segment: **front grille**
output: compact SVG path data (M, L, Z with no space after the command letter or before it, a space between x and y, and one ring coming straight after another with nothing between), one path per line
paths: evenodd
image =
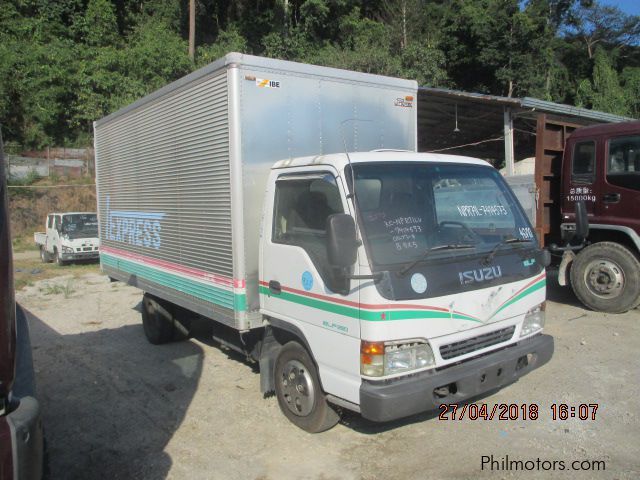
M460 356L469 353L494 345L510 340L514 334L515 326L511 326L503 329L498 330L474 337L465 340L440 346L440 353L442 358L446 360Z
M86 251L92 251L93 249L93 247L84 247L83 250Z

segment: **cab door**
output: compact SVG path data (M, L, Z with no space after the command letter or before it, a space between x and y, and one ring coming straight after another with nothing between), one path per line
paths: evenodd
M282 321L294 326L302 333L318 366L324 390L352 401L358 401L354 383L359 380L359 343L360 333L358 280L351 280L348 294L338 293L340 283L328 263L326 244L326 225L329 214L348 213L343 187L333 171L325 169L295 173L281 173L272 184L270 198L267 202L261 245L260 303L262 313L277 322Z
M46 243L46 248L49 253L53 253L55 247L59 246L59 229L61 225L61 220L62 220L60 215L51 215L49 221L47 230Z
M603 146L604 154L603 171L599 197L596 206L596 218L593 223L616 225L632 228L636 233L640 232L640 135L628 135L608 139Z
M569 180L565 184L562 211L574 213L575 209L575 203L578 201L584 201L591 222L593 221L591 217L596 214L596 199L598 195L598 176L601 175L597 170L596 154L597 152L597 143L595 139L588 139L572 144L571 161L568 167L569 173L565 169L565 174Z

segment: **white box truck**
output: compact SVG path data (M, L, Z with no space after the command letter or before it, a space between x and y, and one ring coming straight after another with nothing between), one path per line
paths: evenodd
M386 421L437 408L440 404L457 403L508 384L548 361L553 352L553 338L544 334L545 257L518 202L498 172L483 161L469 158L416 153L416 82L231 53L225 57L95 123L95 143L102 268L107 275L143 289L142 323L149 342L162 343L188 334L188 319L196 315L213 321L215 337L259 362L262 392L275 392L283 413L296 425L312 433L328 429L338 421L338 407L354 410L372 421Z

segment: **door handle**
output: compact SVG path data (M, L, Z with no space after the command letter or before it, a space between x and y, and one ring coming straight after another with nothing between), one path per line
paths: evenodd
M606 203L617 203L621 200L621 195L618 193L608 193L603 195L603 202Z
M278 294L277 295L281 294L282 290L280 282L274 280L270 280L272 281L269 281L269 291L274 294Z

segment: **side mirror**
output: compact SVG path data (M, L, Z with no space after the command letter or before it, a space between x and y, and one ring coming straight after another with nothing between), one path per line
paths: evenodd
M327 250L329 263L332 267L347 268L351 266L356 262L358 242L357 243L355 224L354 220L349 214L332 214L327 219Z
M586 206L585 202L583 200L575 202L575 222L576 224L575 237L574 237L577 243L582 243L587 238L589 230L589 226Z

